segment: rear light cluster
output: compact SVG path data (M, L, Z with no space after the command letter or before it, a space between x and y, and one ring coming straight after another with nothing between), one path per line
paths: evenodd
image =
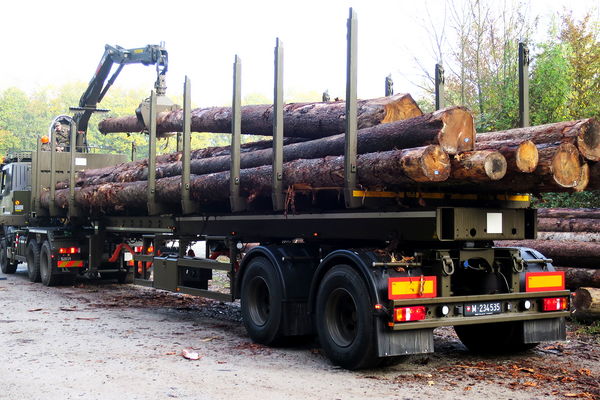
M67 247L65 248L59 248L59 254L79 254L80 252L80 248L74 247Z
M565 296L560 298L544 298L543 301L543 311L557 311L566 310L568 307L568 300Z
M394 309L394 320L397 322L404 322L424 320L427 314L426 307L422 306L414 306L410 307L403 307Z

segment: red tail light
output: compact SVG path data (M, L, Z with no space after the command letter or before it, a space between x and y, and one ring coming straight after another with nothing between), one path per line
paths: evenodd
M394 320L397 322L403 322L423 320L426 318L426 308L423 306L413 306L411 307L407 307L395 308L394 313Z
M142 252L143 248L142 246L135 246L134 249L135 252L138 253Z
M59 248L59 254L79 254L80 252L80 248L74 247L67 247L65 248Z
M568 301L566 297L561 297L563 298L544 298L543 301L543 311L557 311L566 310L568 306Z

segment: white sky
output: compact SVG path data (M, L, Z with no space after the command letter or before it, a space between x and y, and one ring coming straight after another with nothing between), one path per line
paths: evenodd
M3 38L0 74L0 90L13 85L29 91L40 86L78 81L89 81L107 43L132 48L165 41L170 60L167 82L170 95L181 93L184 75L189 75L193 83L193 101L200 106L222 105L231 102L232 64L235 54L239 54L243 61L242 95L258 92L271 96L273 89L273 50L276 36L283 41L285 52L285 89L289 90L321 92L328 88L332 98L345 96L346 21L350 5L357 11L359 25L359 56L358 96L362 98L383 96L385 76L392 72L395 92L417 92L410 82L419 80L414 57L433 65L428 37L424 27L425 3L413 0L323 0L277 1L257 0L135 1L119 0L84 1L58 0L50 1L18 0L3 2L0 29ZM579 15L591 8L600 9L600 0L531 0L531 14L549 15L567 8ZM154 68L130 64L124 68L114 87L151 89L155 78ZM429 0L427 7L435 24L443 24L444 1Z

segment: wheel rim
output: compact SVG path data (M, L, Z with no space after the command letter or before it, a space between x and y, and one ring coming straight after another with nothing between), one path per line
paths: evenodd
M254 277L249 284L248 309L251 318L254 323L259 326L264 326L268 321L271 309L270 294L269 288L265 280L261 277Z
M358 326L357 315L357 307L353 297L346 289L340 288L336 288L330 295L327 301L325 312L325 324L331 338L339 347L348 347L353 343L357 335Z

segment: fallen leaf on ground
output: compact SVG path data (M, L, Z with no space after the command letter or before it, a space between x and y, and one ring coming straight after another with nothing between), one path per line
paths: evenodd
M37 309L32 309L26 310L29 312L35 312L40 311L43 309L41 308L35 308Z
M80 311L76 308L78 307L60 307L60 310L63 311Z
M196 352L192 350L184 349L182 352L182 356L187 359L192 360L198 360L200 359L200 355Z
M96 320L100 318L97 317L76 317L76 320Z
M164 353L164 355L175 355L178 353L176 352L166 352L168 353Z
M208 337L201 340L203 342L209 342L215 340L220 339L220 337Z
M523 386L533 387L537 387L539 385L535 382L531 381L528 381L523 383Z

